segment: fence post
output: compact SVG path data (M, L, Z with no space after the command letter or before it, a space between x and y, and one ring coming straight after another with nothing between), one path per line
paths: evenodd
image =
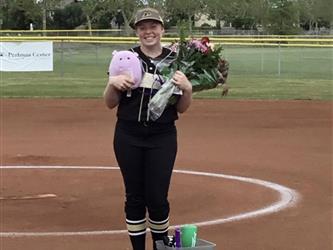
M281 46L279 41L279 46L278 61L278 75L280 78L281 74Z
M261 51L261 73L265 72L264 71L264 47L262 44Z
M95 52L96 64L98 64L98 43L95 43Z
M61 65L60 74L62 78L64 75L64 53L63 40L61 40Z

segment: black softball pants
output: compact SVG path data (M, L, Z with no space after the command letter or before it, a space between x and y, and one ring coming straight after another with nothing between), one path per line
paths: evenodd
M145 250L145 245L146 225L148 224L152 233L154 249L156 250L155 241L161 239L168 233L169 221L169 211L168 192L173 168L177 151L177 131L174 123L166 124L130 122L118 120L115 131L114 140L114 150L124 180L126 195L125 208L127 229L133 246L133 250ZM145 218L148 210L148 220Z

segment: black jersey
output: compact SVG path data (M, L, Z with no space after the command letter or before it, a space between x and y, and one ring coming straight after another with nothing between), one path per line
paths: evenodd
M143 122L149 120L148 109L148 104L153 95L158 91L156 89L146 88L139 87L131 91L131 95L132 96L128 97L126 91L121 93L120 101L118 106L117 117L122 120L131 121L136 121ZM142 64L142 69L144 73L149 73L154 75L154 76L160 84L163 84L163 79L160 74L160 70L164 68L169 66L175 58L176 54L168 48L163 48L161 55L155 58L151 58L145 55L138 46L131 49L131 51L138 53L140 60ZM177 110L175 104L167 106L160 118L155 121L157 123L169 123L174 121L178 119L178 115Z

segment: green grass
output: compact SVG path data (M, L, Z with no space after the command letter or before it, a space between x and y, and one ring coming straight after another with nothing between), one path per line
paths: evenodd
M224 51L224 55L230 62L230 73L228 81L230 92L226 99L290 99L333 100L333 49L327 48L267 48L233 47L227 46ZM55 43L54 72L39 72L25 73L1 72L0 85L0 97L5 98L21 97L26 98L36 97L41 98L49 97L64 98L101 98L107 79L107 71L113 49L121 50L127 48L126 46L77 44L68 44L63 48L64 54L59 53L63 50ZM195 93L195 98L221 98L221 88Z
M273 79L269 77L253 76L249 78L241 76L232 76L230 79L230 86L229 95L222 98L227 99L259 99L282 100L333 100L332 85L332 81L326 80L313 80L307 79L306 81L303 79ZM221 98L222 87L218 88L196 93L194 95L195 98L205 98L216 99Z

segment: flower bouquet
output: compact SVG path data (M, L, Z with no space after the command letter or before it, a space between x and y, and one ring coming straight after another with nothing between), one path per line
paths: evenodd
M221 58L222 46L216 46L213 48L210 43L208 37L204 37L200 40L194 39L187 41L181 37L180 42L171 46L177 52L177 56L170 67L162 69L161 73L166 80L160 89L149 102L148 107L150 116L153 121L157 120L162 114L168 103L172 103L173 101L172 95L177 87L173 84L172 79L174 73L178 70L182 71L187 77L192 84L193 92L214 88L218 85L218 81L220 74L218 69L218 65Z

